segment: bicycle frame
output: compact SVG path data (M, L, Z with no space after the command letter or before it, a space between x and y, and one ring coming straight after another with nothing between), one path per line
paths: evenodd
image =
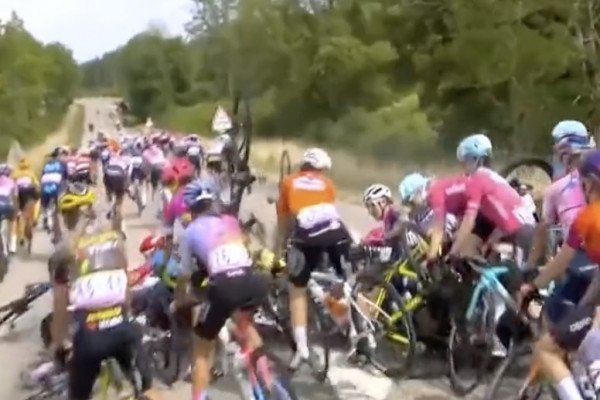
M509 268L504 266L491 266L477 271L480 275L478 282L473 290L466 313L467 320L472 320L474 316L477 305L481 297L485 291L494 291L500 294L505 303L509 304L511 300L511 296L501 283L498 278L503 275L509 272Z

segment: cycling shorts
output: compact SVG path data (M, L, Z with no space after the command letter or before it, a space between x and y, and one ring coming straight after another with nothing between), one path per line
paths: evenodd
M140 167L134 167L131 171L131 180L133 181L137 179L141 181L144 181L146 178L146 172Z
M23 211L28 202L37 200L39 196L36 187L31 186L24 187L18 188L18 193L19 211Z
M595 306L578 306L573 308L557 323L550 326L549 332L558 346L567 351L573 351L577 350L585 337L592 327L595 310Z
M160 181L163 165L161 164L157 164L152 166L151 165L150 174L150 181L153 188L157 188Z
M5 219L11 220L14 216L16 211L13 202L11 198L7 196L0 196L0 220Z
M207 301L202 304L198 322L194 329L195 333L200 337L209 340L215 339L233 312L239 309L252 309L262 305L266 298L268 287L266 279L261 275L246 267L242 269L222 273L211 277L207 291Z
M57 202L60 189L60 184L52 182L53 183L43 183L41 187L41 204L43 208L47 208L51 201Z
M311 237L301 236L296 235L292 236L292 245L288 250L286 257L287 268L289 281L297 287L306 287L311 275L312 271L321 267L324 256L325 254L338 275L343 276L344 272L342 262L342 258L348 261L351 241L351 236L342 224L339 228L325 231L319 235Z
M69 381L70 397L76 399L90 399L94 384L100 372L102 362L111 359L115 359L123 371L127 373L135 366L140 375L142 391L146 391L152 387L152 374L150 368L151 364L142 348L142 333L140 327L132 322L127 321L107 329L94 331L83 328L77 330L73 338L73 353L69 363Z
M105 170L103 179L106 190L108 193L117 195L118 196L122 196L126 192L128 184L127 179L126 172L120 167L116 166L108 165Z

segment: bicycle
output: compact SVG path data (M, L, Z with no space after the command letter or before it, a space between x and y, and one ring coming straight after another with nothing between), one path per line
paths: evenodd
M495 311L498 298L511 310L520 315L518 306L508 290L501 281L503 277L508 275L511 270L507 264L491 265L485 259L478 257L468 257L453 265L451 270L455 277L455 284L453 297L456 301L451 311L451 328L448 343L447 358L449 366L451 387L457 395L463 396L475 390L485 377L492 360L492 349L496 335L495 330L496 326ZM458 370L460 357L466 358L473 357L474 365L474 377L472 382L465 383Z
M42 282L40 283L30 284L25 287L23 296L0 307L0 326L1 326L8 322L10 330L14 328L15 321L27 312L30 308L31 303L46 293L52 288L52 284L49 282Z

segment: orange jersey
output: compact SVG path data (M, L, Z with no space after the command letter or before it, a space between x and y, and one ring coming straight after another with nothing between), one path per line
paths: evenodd
M283 180L280 187L280 195L277 204L277 214L279 218L291 217L297 217L300 211L309 207L326 204L332 205L335 201L335 189L332 181L321 173L314 171L299 171L299 172L286 176Z
M600 202L596 202L588 205L580 211L575 220L571 226L567 239L567 243L571 248L578 249L582 248L590 259L596 263L600 263Z

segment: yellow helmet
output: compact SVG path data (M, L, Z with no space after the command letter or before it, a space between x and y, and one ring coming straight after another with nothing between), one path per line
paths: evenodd
M21 169L27 169L31 168L31 166L29 162L26 158L21 158L18 163L18 168Z
M60 197L58 201L58 206L61 212L74 210L82 207L89 206L93 205L96 199L95 193L89 189L86 185L76 184L71 184L65 194Z

